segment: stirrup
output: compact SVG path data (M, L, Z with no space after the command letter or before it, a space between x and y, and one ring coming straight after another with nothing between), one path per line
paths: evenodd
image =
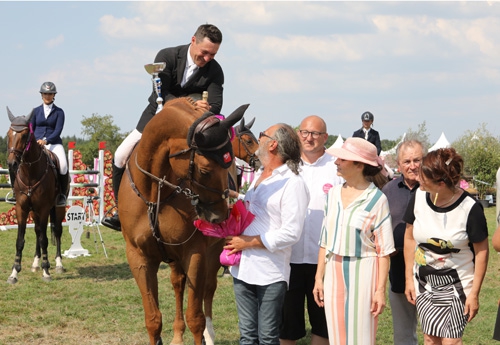
M16 199L15 195L13 191L9 191L6 195L5 198L5 202L12 204L14 204L16 203Z

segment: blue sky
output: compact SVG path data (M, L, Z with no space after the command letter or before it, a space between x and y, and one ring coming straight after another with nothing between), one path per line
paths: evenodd
M329 133L348 137L361 126L360 115L367 110L375 115L374 127L380 132L381 138L395 140L409 128L415 130L425 120L431 142L435 142L443 131L451 142L482 123L488 123L489 130L497 137L500 133L500 2L404 2L218 2L214 1L162 2L0 2L0 31L2 35L0 102L4 115L0 117L0 127L5 134L9 125L5 105L16 115L24 115L41 103L39 88L43 81L53 81L59 90L55 101L66 113L65 135L81 136L81 120L94 114L111 115L123 133L134 129L151 91L151 81L143 66L152 62L159 49L188 43L198 25L207 22L217 25L223 33L223 42L216 58L225 71L223 114L228 115L241 104L250 103L246 118L257 117L253 132L258 132L278 122L285 122L296 127L306 115L317 114L326 120Z

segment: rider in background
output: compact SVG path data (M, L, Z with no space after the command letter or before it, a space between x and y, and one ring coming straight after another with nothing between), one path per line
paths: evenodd
M372 125L374 121L374 117L372 113L366 110L361 116L362 123L362 127L358 130L353 133L352 137L356 137L363 138L368 141L375 145L377 149L377 154L380 155L381 149L381 145L379 132L373 129Z
M60 192L56 201L56 206L66 206L66 196L69 186L68 164L64 148L62 144L61 134L64 126L65 119L65 115L63 110L54 104L55 98L57 91L56 86L51 82L45 82L41 85L40 92L44 103L34 109L31 121L32 126L37 143L43 146L56 155L59 161L59 176L58 180Z
M222 40L222 33L216 26L209 24L200 25L192 37L190 44L175 47L165 48L159 51L154 61L156 63L164 62L166 65L163 71L158 74L161 80L161 96L165 102L180 97L189 96L196 100L197 107L219 115L222 107L224 75L221 67L214 58L218 51ZM136 127L124 140L117 149L114 156L113 169L113 186L115 201L118 205L118 191L127 160L134 147L141 137L143 129L156 113L158 106L156 102L157 96L154 88L147 105ZM121 231L121 226L117 211L113 216L104 218L102 224L117 231ZM203 100L201 96L203 91L208 91L208 100Z

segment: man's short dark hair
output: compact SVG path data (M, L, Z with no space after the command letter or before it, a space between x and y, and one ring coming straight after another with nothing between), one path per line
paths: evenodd
M213 43L217 44L221 44L222 40L222 34L220 30L214 25L210 24L204 24L199 26L194 35L198 44L200 42L206 37Z

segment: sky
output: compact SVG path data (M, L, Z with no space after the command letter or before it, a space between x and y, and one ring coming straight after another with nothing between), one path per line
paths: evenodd
M146 2L0 1L1 65L0 102L0 130L6 134L9 124L6 106L16 115L27 115L32 108L41 104L40 85L46 81L54 81L58 90L55 103L65 111L66 121L63 136L83 137L81 123L84 117L111 115L122 133L133 131L145 107L152 88L150 75L145 72L144 64L152 63L159 49L188 43L198 26L205 23L215 24L223 32L223 41L216 58L225 73L223 114L228 115L241 104L251 104L244 117L248 121L256 117L253 132L257 133L281 121L295 127L308 115L319 115L326 121L329 134L350 137L361 125L361 114L368 110L375 115L374 127L383 139L396 140L410 128L414 131L425 122L431 145L444 132L450 143L486 122L490 132L498 138L500 131L500 1L436 2L311 1L297 2L188 1Z

